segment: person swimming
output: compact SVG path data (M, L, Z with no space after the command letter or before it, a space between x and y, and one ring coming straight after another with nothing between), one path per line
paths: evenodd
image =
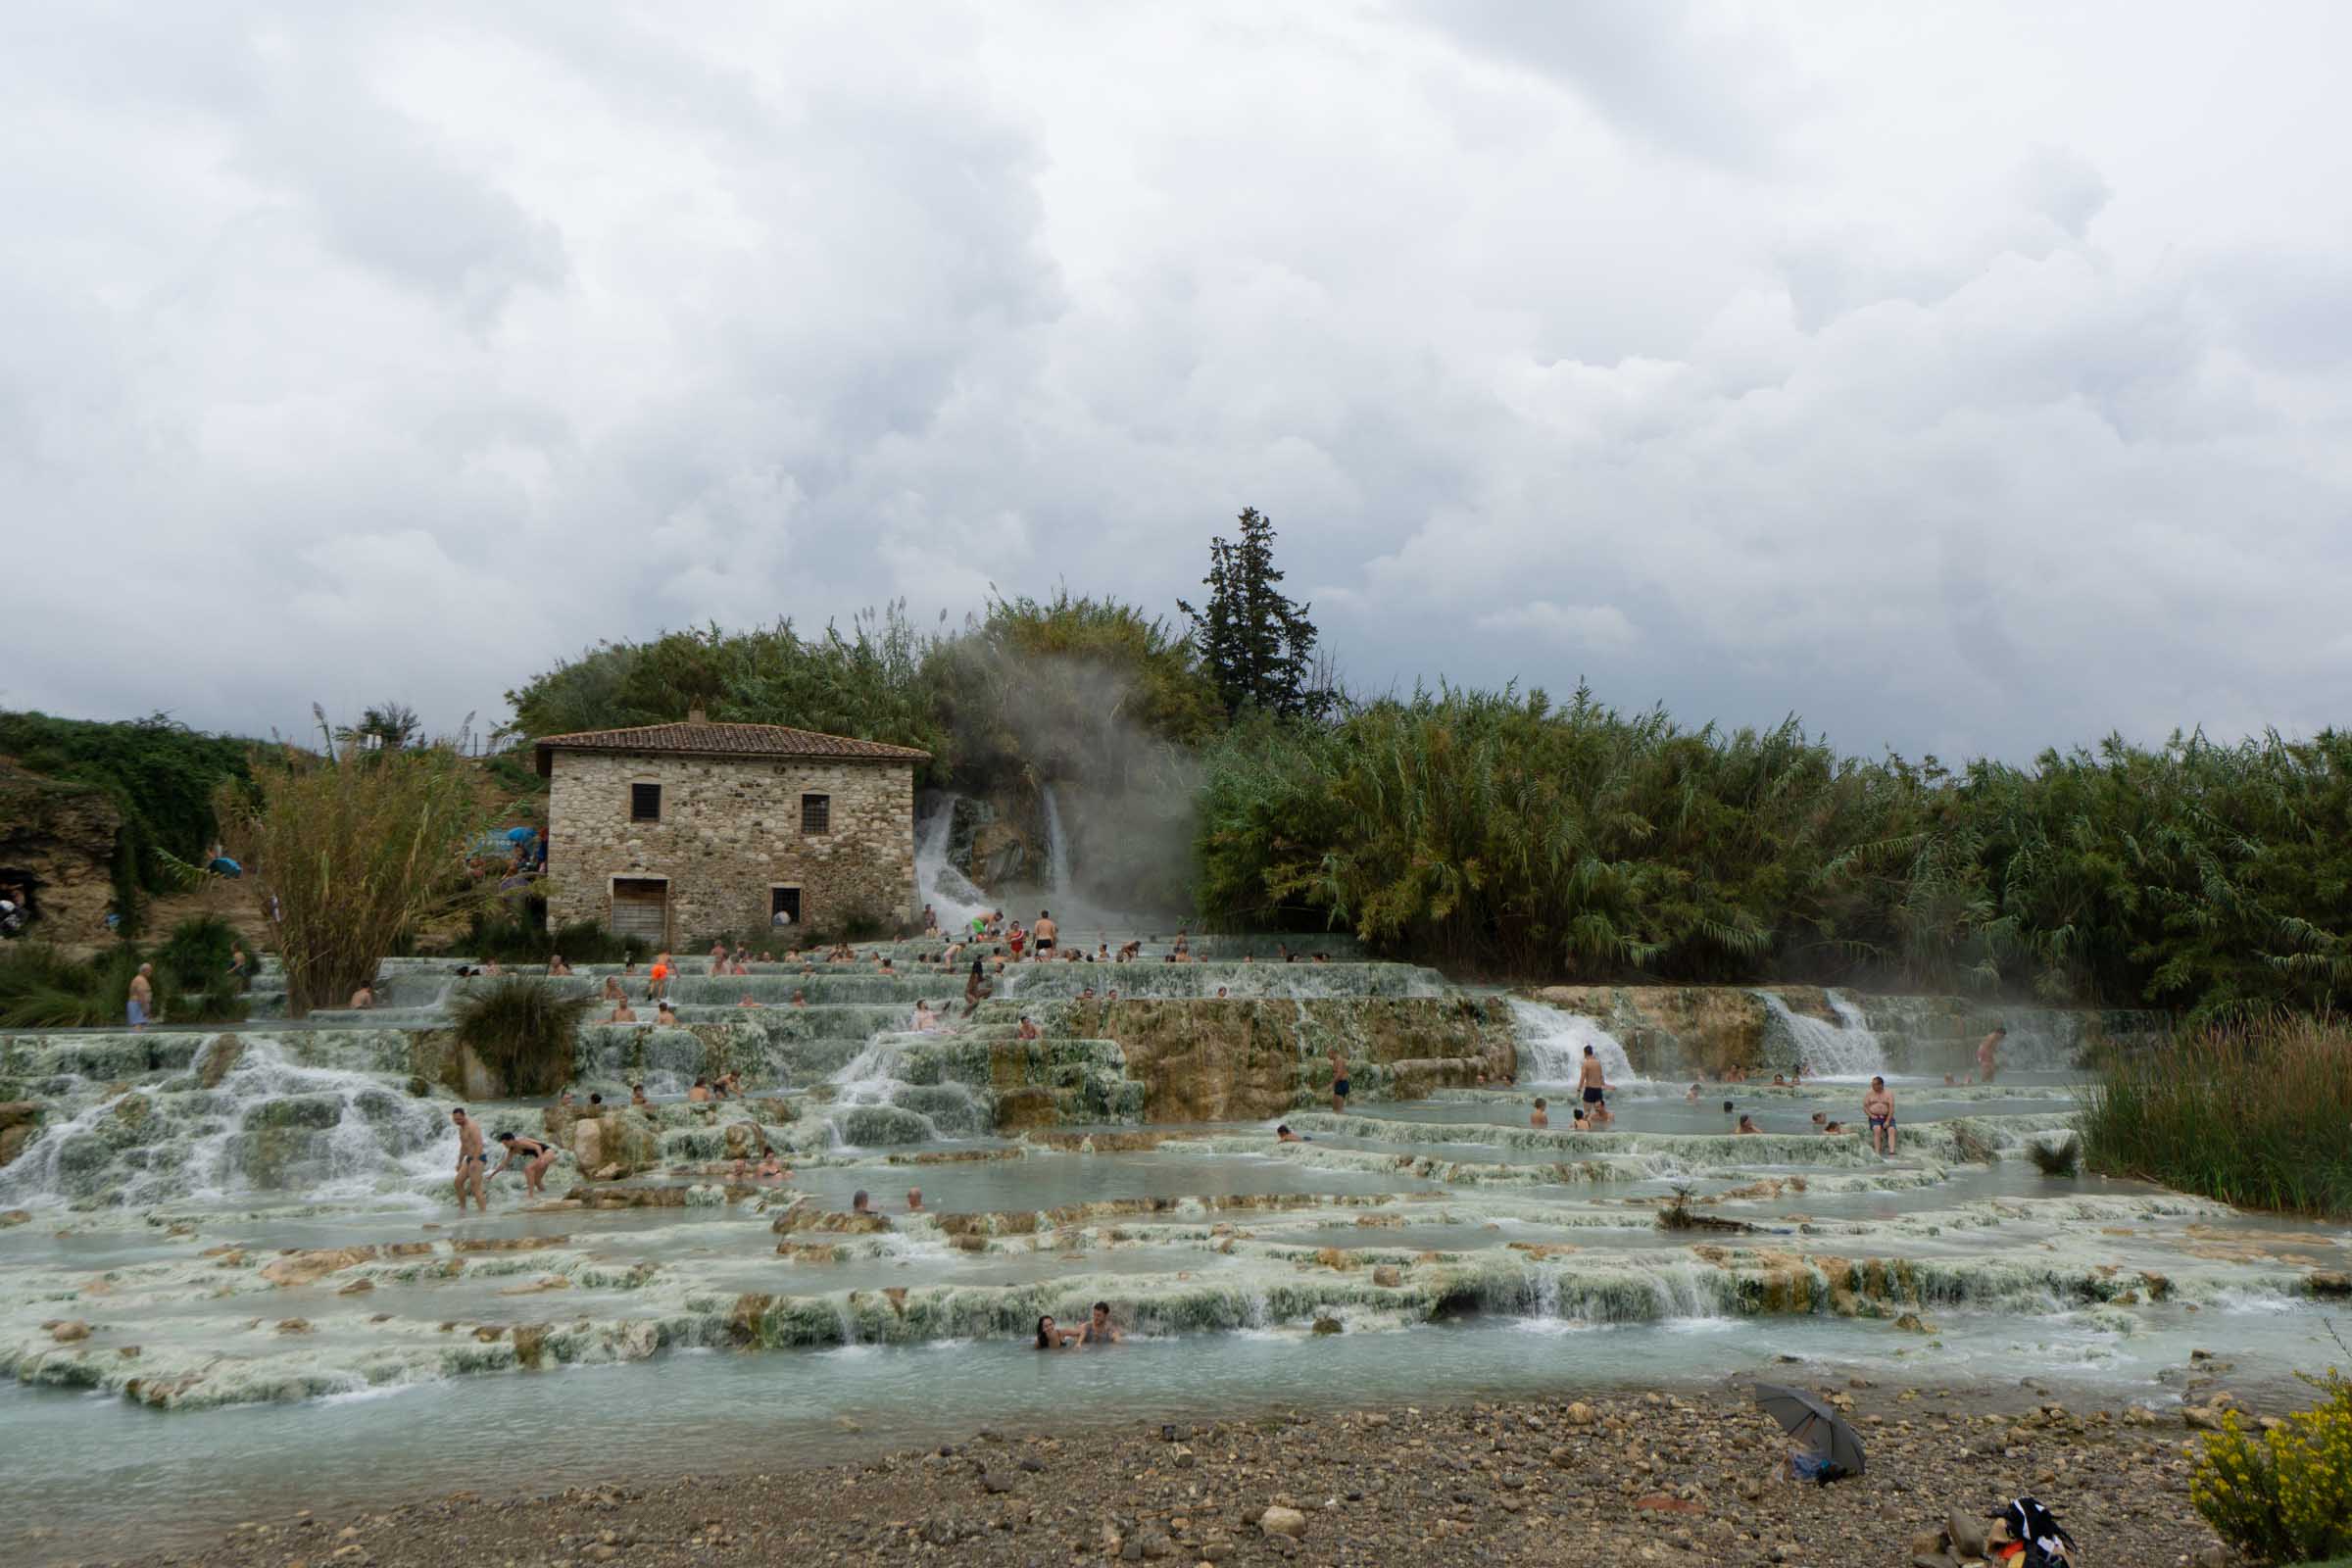
M1738 1124L1735 1130L1737 1135L1759 1135L1761 1130L1753 1124L1751 1116L1744 1113L1740 1115Z
M1066 1348L1080 1342L1080 1332L1059 1328L1052 1314L1046 1314L1037 1319L1035 1348L1040 1350L1049 1350Z
M1533 1102L1533 1107L1530 1118L1530 1127L1538 1129L1548 1128L1547 1102L1544 1097L1537 1097Z
M1276 1131L1277 1141L1281 1143L1300 1143L1312 1141L1311 1138L1298 1134L1287 1124L1278 1124Z

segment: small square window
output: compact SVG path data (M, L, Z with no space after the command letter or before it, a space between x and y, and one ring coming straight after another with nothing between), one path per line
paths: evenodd
M661 817L661 806L662 786L658 784L635 783L630 786L630 816L633 821L659 821Z
M828 795L816 794L805 794L802 798L802 831L806 834L821 834L829 832L830 799Z

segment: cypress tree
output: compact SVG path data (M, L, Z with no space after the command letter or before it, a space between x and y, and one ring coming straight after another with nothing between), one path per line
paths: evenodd
M1178 600L1178 609L1188 616L1203 662L1229 716L1252 707L1284 717L1320 717L1331 708L1332 694L1317 680L1313 653L1318 633L1308 616L1311 606L1295 602L1280 590L1285 574L1274 564L1272 521L1252 507L1239 514L1239 539L1212 538L1202 608Z

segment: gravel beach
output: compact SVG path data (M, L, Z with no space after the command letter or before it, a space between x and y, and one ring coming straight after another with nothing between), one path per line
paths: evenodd
M959 1445L784 1474L737 1473L629 1477L540 1497L494 1499L463 1493L357 1513L258 1515L207 1548L112 1560L188 1564L417 1565L879 1563L924 1560L1013 1566L1075 1562L1461 1564L1910 1564L1952 1511L1979 1516L2023 1490L2053 1505L2095 1562L2142 1568L2222 1560L2187 1501L2190 1462L2180 1418L2132 1410L2073 1412L2012 1389L1998 1411L1981 1390L1881 1390L1860 1381L1804 1387L1850 1406L1871 1452L1868 1477L1821 1489L1768 1478L1784 1443L1772 1421L1732 1395L1501 1401L1114 1429L1072 1438L981 1431Z

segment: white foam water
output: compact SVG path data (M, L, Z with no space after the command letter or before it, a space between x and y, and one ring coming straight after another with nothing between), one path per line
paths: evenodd
M1049 887L1057 900L1064 899L1070 890L1071 871L1069 851L1053 786L1048 783L1040 789L1048 840L1047 874Z
M1824 992L1838 1024L1796 1013L1778 994L1760 990L1755 993L1792 1040L1806 1079L1864 1081L1886 1071L1886 1052L1859 1005L1835 991Z
M925 822L918 836L915 870L919 895L932 908L940 929L946 931L967 928L972 919L990 912L985 894L949 860L948 856L957 797L950 795Z
M1605 1082L1616 1087L1647 1082L1634 1067L1622 1044L1595 1019L1540 1004L1513 1000L1514 1036L1520 1056L1519 1078L1525 1082L1551 1085L1576 1085L1580 1080L1584 1050L1589 1044L1602 1065Z

